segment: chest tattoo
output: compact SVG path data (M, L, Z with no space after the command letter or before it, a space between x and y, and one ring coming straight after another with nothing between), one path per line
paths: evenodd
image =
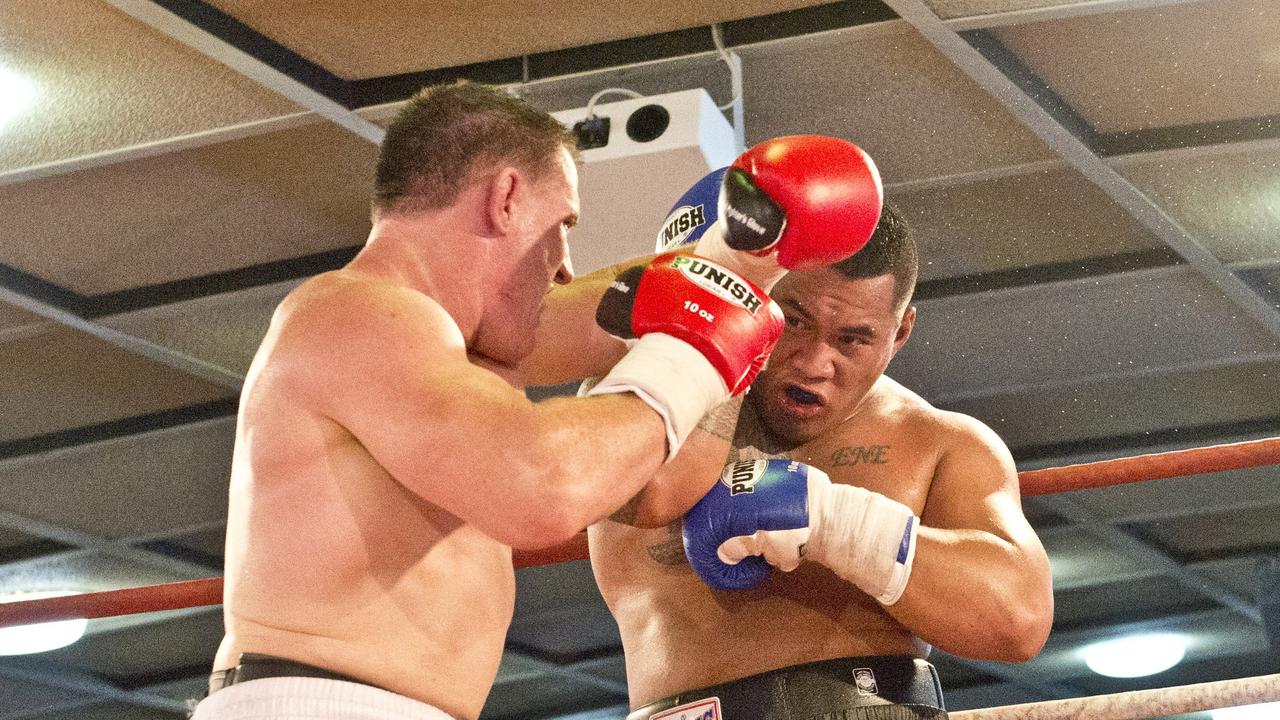
M869 445L867 446L853 446L837 449L832 455L832 464L837 467L872 464L888 464L890 445Z

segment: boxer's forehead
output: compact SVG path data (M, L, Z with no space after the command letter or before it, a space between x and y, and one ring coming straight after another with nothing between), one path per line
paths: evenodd
M825 267L812 270L791 272L780 281L772 293L773 298L785 309L789 307L800 310L815 320L839 321L849 318L893 313L895 281L892 275L888 274L867 278L849 279L834 269Z

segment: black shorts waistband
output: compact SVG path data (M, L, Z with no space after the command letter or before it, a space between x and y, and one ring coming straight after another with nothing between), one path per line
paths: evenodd
M909 656L871 656L842 658L797 665L679 694L637 709L628 715L627 720L944 720L947 716L937 672L929 662Z
M320 667L270 655L253 653L244 653L235 667L211 673L209 683L209 694L228 686L252 680L279 677L311 677L356 683L376 687L359 679Z

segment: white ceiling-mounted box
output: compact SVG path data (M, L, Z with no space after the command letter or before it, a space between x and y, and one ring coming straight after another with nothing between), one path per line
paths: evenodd
M704 89L700 88L648 97L594 105L592 115L610 120L606 144L582 152L584 164L580 171L581 221L570 234L570 249L575 271L580 275L626 259L653 252L656 237L670 207L688 189L711 170L730 164L739 152L732 127ZM586 107L552 113L569 128L588 117ZM662 128L663 110L669 120Z

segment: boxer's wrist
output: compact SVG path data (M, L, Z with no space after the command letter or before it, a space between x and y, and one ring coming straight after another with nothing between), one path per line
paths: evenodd
M689 343L664 333L649 333L638 339L628 353L597 383L587 391L586 395L631 392L643 400L663 418L667 437L667 460L673 458L688 435L707 412L730 397L729 390L721 374L709 360Z
M851 485L816 482L810 477L810 535L805 552L806 557L824 565L886 606L899 601L909 579L914 557L919 521L909 507L881 494Z
M778 265L776 255L773 251L760 255L732 249L725 240L725 228L723 219L717 219L701 236L694 249L695 254L713 261L729 269L760 287L764 292L769 293L777 282L786 274L787 270Z

